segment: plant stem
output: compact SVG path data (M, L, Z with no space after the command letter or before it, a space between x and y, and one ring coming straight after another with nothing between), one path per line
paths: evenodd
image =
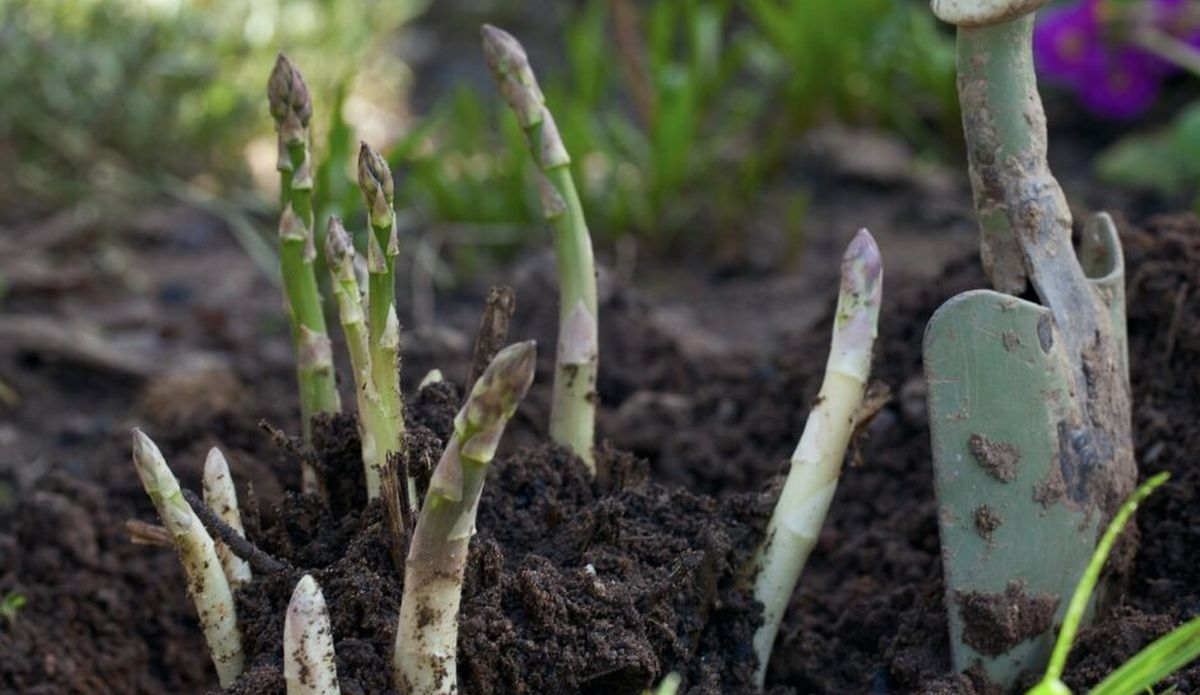
M866 230L861 230L850 243L842 260L841 281L830 351L823 382L791 461L790 470L768 526L765 538L750 565L754 575L754 597L764 605L764 621L752 641L758 658L757 684L762 688L773 643L792 592L816 541L835 491L843 461L866 386L876 332L882 292L882 260L874 240Z
M287 695L340 695L332 630L326 604L320 588L312 576L306 574L299 581L290 599L285 618L283 643L284 675L287 686Z
M394 652L395 689L403 693L457 693L456 658L459 606L470 538L474 533L477 507L488 469L507 423L532 382L536 363L536 344L532 341L511 345L498 354L473 387L469 397L455 418L453 434L434 472L416 525L406 561L404 590Z
M372 355L369 348L369 337L361 300L360 290L354 267L354 250L349 236L339 218L332 216L329 221L326 236L326 257L330 267L333 289L353 371L359 416L359 431L368 499L374 499L380 495L380 473L386 463L389 450L383 443L396 443L396 420L386 412L372 369Z
M311 418L320 413L335 413L341 410L333 368L332 351L326 328L321 298L312 264L316 254L313 233L311 137L309 126L312 113L311 97L301 75L285 56L279 54L268 84L268 97L278 136L279 155L277 165L281 178L280 258L285 292L297 358L297 371L300 390L302 427L306 441L311 441ZM304 491L315 491L317 487L316 470L305 466L303 479Z
M399 253L396 217L393 206L394 184L387 162L364 142L360 146L358 162L358 181L368 208L368 217L372 232L368 237L368 318L370 370L378 398L381 418L386 420L386 427L379 429L376 443L380 450L380 466L392 455L401 455L405 428L404 407L399 378L399 351L400 345L399 324L395 304L395 260ZM416 499L416 480L409 476L406 481L410 499ZM378 495L378 472L375 473L375 489L372 498Z
M570 159L520 42L505 31L485 24L482 30L484 54L504 98L516 115L526 135L532 156L542 174L539 181L544 214L555 226L555 250L558 267L560 290L559 334L550 418L550 434L555 441L573 449L595 474L593 449L598 361L598 319L596 277L591 239L570 168Z
M243 671L244 659L241 634L237 622L236 606L213 541L182 494L178 483L158 448L151 439L136 428L133 432L133 461L144 488L152 501L165 528L170 534L188 581L188 591L196 607L202 629L222 687L230 686Z
M216 446L208 452L203 474L203 490L204 502L219 518L244 538L245 532L241 521L235 489L226 458ZM221 565L232 588L237 589L251 580L252 572L248 563L233 552L225 543L218 541L216 549L221 561Z

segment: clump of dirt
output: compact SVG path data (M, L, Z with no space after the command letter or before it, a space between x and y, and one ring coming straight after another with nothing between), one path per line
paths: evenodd
M464 691L483 694L525 692L634 693L653 684L671 670L681 672L696 693L747 692L756 662L748 646L761 610L738 586L739 573L762 534L770 508L765 495L741 494L719 500L649 483L637 462L622 454L602 449L598 465L610 471L609 484L594 483L581 461L559 447L543 446L500 457L493 466L480 504L477 535L472 542L461 613L459 671ZM385 516L379 503L337 514L315 496L288 495L257 542L263 549L297 568L257 579L237 594L248 659L247 673L229 692L264 695L283 693L281 632L284 613L294 585L303 572L312 573L322 588L331 613L340 680L346 692L390 693L389 677L396 618L403 589L403 569L392 564ZM409 429L425 428L427 434L407 458L437 458L457 403L444 392L417 398ZM361 466L353 421L337 418L323 423L324 434L315 440L324 470L341 471Z
M1046 593L1030 594L1026 592L1022 582L1010 581L1003 593L969 592L956 592L956 600L962 613L964 623L963 640L982 654L995 656L1004 653L1016 645L1041 633L1050 627L1061 599L1058 595Z
M990 541L993 532L1003 524L1003 519L990 505L984 504L977 507L974 513L974 522L976 530L985 541Z
M1020 452L1015 445L1009 442L999 442L977 433L971 435L968 441L969 451L977 463L992 477L1002 482L1010 482L1016 478L1018 465L1021 457Z

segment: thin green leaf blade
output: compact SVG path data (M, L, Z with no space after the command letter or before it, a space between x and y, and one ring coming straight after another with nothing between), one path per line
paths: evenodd
M1186 665L1200 656L1200 617L1196 617L1144 648L1090 691L1090 695L1134 695L1145 692L1155 684Z

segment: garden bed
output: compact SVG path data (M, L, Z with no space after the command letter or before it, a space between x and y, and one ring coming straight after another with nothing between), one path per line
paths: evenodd
M761 355L691 349L657 320L654 306L618 287L602 305L601 433L610 482L594 484L570 456L540 443L548 394L548 362L488 479L469 565L461 621L460 675L464 693L635 693L673 669L685 675L685 693L750 693L755 607L735 588L737 568L750 553L770 511L769 491L799 434L828 352L828 320L820 320ZM25 397L12 426L49 437L50 472L0 468L16 497L0 505L0 595L18 591L28 603L0 627L0 686L22 693L210 693L216 684L173 553L127 543L126 519L154 520L129 461L127 426L144 424L187 485L196 489L204 450L219 442L229 456L250 520L249 537L297 570L260 578L238 596L249 666L233 693L283 693L280 643L284 607L301 570L313 571L330 603L343 693L388 693L388 666L401 585L379 507L358 511L361 492L351 487L334 496L333 511L285 491L298 489L297 463L275 447L257 424L262 417L295 432L286 353L273 359L243 323L270 313L272 298L259 298L200 329L183 320L159 339L238 352L228 386L201 367L137 376L49 359L37 350L4 349L3 373ZM894 261L889 265L873 379L891 394L857 440L821 538L777 641L767 684L780 693L986 693L950 668L919 346L926 321L939 304L959 291L987 284L973 257L950 262L934 282L914 280ZM1197 610L1200 600L1198 473L1192 455L1200 446L1200 223L1190 216L1152 219L1143 230L1121 224L1127 256L1129 327L1137 453L1144 474L1169 469L1176 477L1138 513L1141 544L1124 600L1081 636L1065 680L1075 688L1094 683L1117 664ZM434 461L460 396L452 387L435 385L414 399L409 456ZM322 427L319 450L328 471L361 476L356 434L346 418ZM539 304L554 295L519 287L513 338L552 336L554 312ZM447 357L414 336L405 381L440 365L453 380L466 354ZM94 419L56 428L48 424L82 399L95 399ZM1200 666L1174 676L1179 692L1200 691ZM245 498L243 483L252 481L257 502Z

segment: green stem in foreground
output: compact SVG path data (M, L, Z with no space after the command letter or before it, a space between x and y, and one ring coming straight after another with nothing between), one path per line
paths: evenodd
M598 362L598 318L596 276L591 239L570 168L570 159L520 42L505 31L485 24L482 30L485 57L504 98L516 115L527 137L532 157L541 171L539 182L544 213L555 227L555 248L560 284L560 322L550 420L550 433L554 440L573 449L595 474L593 453Z
M244 658L241 633L237 623L236 605L213 540L183 496L178 482L158 448L151 439L136 428L133 432L133 461L140 479L175 547L187 578L188 590L197 610L202 629L222 687L228 687L243 672Z
M360 289L354 268L354 250L351 240L340 219L335 216L329 219L326 237L326 257L330 267L332 286L352 366L359 417L359 429L366 487L369 500L380 495L381 475L388 453L398 451L397 419L386 412L372 368L372 355L369 349L369 336L361 300Z
M393 675L398 692L424 695L456 693L458 615L469 542L475 531L476 512L487 471L506 426L532 382L536 363L536 346L533 340L508 346L498 354L477 381L454 422L454 432L432 476L412 538L405 567L405 582L394 652Z
M1071 691L1061 681L1061 676L1065 668L1068 655L1078 629L1086 612L1099 577L1113 545L1140 503L1169 478L1169 473L1161 473L1144 482L1124 504L1110 522L1087 566L1079 580L1067 609L1048 665L1043 680L1036 686L1028 691L1027 695L1069 695Z
M395 299L395 264L399 251L396 217L393 206L394 184L387 162L364 142L360 147L358 162L358 182L368 208L368 216L371 232L368 236L367 266L368 270L368 343L370 355L370 370L378 397L381 416L391 423L378 433L377 444L380 449L380 464L386 463L388 456L401 454L405 429L403 400L400 388L399 369L400 334ZM409 500L415 500L417 495L415 478L409 476L406 481Z
M879 315L882 287L882 262L878 248L868 231L862 229L851 242L842 260L841 281L830 352L823 383L791 461L791 467L768 526L765 539L752 560L755 599L764 605L764 623L754 635L753 645L758 658L757 684L762 688L772 647L788 601L816 542L835 491L845 453L856 424L856 418L866 386Z
M311 418L320 413L337 413L341 408L333 367L332 350L326 327L322 303L313 267L315 252L313 232L311 137L309 128L312 112L312 102L302 76L286 57L279 54L268 84L268 97L272 116L276 123L279 153L277 165L281 178L280 256L287 304L297 359L297 369L300 391L302 427L306 441L311 441ZM306 465L304 472L304 489L310 492L317 488L316 472Z

